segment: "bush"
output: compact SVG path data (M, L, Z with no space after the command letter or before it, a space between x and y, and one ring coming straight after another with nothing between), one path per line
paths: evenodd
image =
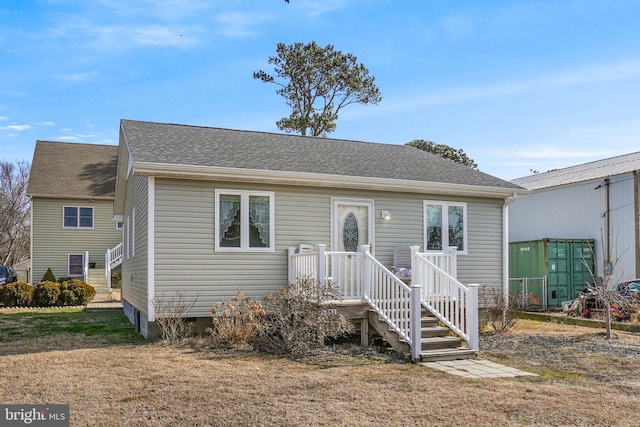
M60 284L56 282L48 281L43 281L38 284L35 289L34 297L34 301L37 306L44 307L55 306L58 302L61 293Z
M516 325L517 321L516 313L520 308L520 300L512 295L508 295L508 299L505 298L505 295L502 289L494 288L487 290L487 300L488 304L487 311L487 318L488 324L496 333L507 333Z
M267 313L264 324L263 332L275 345L285 352L296 354L304 354L324 345L327 338L337 338L352 331L352 326L347 317L337 309L335 305L328 302L339 300L339 292L334 286L320 286L318 282L309 278L298 278L295 282L285 285L282 289L270 292L264 299L264 306Z
M43 277L42 282L55 282L56 280L56 279L51 269L52 268L48 268L46 272Z
M15 282L4 286L2 294L2 299L6 307L12 307L16 306L25 307L32 305L35 287L25 282Z
M161 336L164 341L175 342L187 337L190 333L190 329L186 323L186 316L197 301L199 295L198 293L192 301L188 301L186 295L181 291L176 291L175 296L168 298L164 292L160 295L153 299L152 303L155 311L155 322L161 332Z
M81 305L86 305L95 295L95 288L88 284L78 279L71 279L60 284L60 295L58 299L58 305L66 305L70 306Z
M210 313L212 317L213 327L206 330L213 336L214 343L243 348L246 346L254 339L258 336L262 328L262 322L265 315L265 311L259 301L247 298L240 290L230 301L223 301L218 303L211 308Z

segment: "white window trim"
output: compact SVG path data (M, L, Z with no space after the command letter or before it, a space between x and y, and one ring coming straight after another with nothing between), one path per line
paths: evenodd
M131 251L131 257L135 257L136 234L135 229L136 231L136 217L135 206L132 211L132 229L131 244L132 242Z
M425 252L441 253L447 248L449 247L448 220L448 207L453 206L459 206L463 208L463 223L464 227L463 232L464 250L458 249L457 254L460 255L467 255L469 246L468 233L469 225L467 219L467 202L456 202L436 200L423 200L423 247ZM428 228L427 219L427 205L440 205L442 208L442 240L443 250L427 250L427 245L428 239L427 232Z
M65 205L62 209L62 225L64 229L70 229L68 230L77 229L82 229L84 230L93 229L95 225L95 210L93 206L85 206L69 205ZM70 227L65 225L65 208L76 208L77 210L78 226ZM87 208L91 209L92 215L92 227L80 227L80 208Z
M215 229L215 252L275 252L275 218L274 214L275 196L274 192L225 189L215 189L215 211L214 215ZM240 195L240 204L241 224L249 224L249 196L265 196L269 197L269 247L264 248L256 247L249 247L249 226L241 227L241 242L239 248L224 247L220 246L220 234L219 213L220 195Z
M83 277L84 275L85 255L84 253L70 253L68 254L67 265L67 276L70 277ZM77 274L71 274L70 269L70 258L73 256L81 256L82 258L82 265L83 273Z
M130 258L130 239L131 233L130 222L130 218L131 217L127 216L126 221L126 239L125 252L126 250L125 258L128 259Z

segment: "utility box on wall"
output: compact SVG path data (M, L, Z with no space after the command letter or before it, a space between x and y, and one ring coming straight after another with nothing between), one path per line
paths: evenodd
M515 295L520 295L524 301L528 301L531 305L552 308L558 308L562 306L562 302L575 299L582 290L593 283L593 274L595 270L595 252L593 239L556 239L547 238L538 240L509 243L509 268L510 286L510 292ZM524 278L533 279L545 279L546 289L540 286L525 289L526 295L521 295L523 290L522 285Z

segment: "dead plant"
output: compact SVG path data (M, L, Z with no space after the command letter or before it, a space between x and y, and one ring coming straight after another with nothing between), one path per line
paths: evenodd
M210 313L213 324L213 328L207 328L207 332L211 334L215 343L220 344L227 345L234 348L240 348L245 347L260 333L265 315L265 311L259 301L247 298L240 289L235 297L228 301L223 301L216 304L211 308Z
M196 295L192 300L188 299L182 291L175 291L174 296L168 297L165 292L161 293L159 297L154 298L152 302L155 312L155 322L158 326L161 332L162 341L175 342L180 340L189 336L191 331L186 322L187 314L193 307L197 301L199 294Z

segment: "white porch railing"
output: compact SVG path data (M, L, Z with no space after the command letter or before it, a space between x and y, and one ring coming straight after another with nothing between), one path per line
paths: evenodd
M105 272L107 284L107 288L108 292L111 292L111 282L112 270L116 267L122 263L123 257L123 252L122 243L120 243L113 248L107 249L105 256Z
M456 280L456 259L454 247L447 253L436 254L430 253L418 253L419 246L412 247L412 282L409 287L371 255L369 246L363 246L361 252L325 252L326 245L317 245L317 251L313 252L296 253L296 248L289 248L289 276L292 281L297 277L312 277L324 284L331 283L337 286L342 298L360 298L368 303L389 326L412 347L412 356L416 359L420 357L421 309L424 306L468 343L470 349L478 351L478 285L465 286Z
M412 285L421 288L421 302L430 312L467 342L471 350L478 350L478 289L479 285L463 285L453 276L439 267L427 258L433 255L418 252L419 246L412 246Z
M420 308L415 323L411 312L412 300L412 289L403 282L371 255L369 245L364 245L362 251L364 287L363 298L394 331L413 348L420 348L419 343L416 347L412 344L420 342ZM411 334L411 330L417 330L418 334L416 338ZM419 307L419 300L416 305Z

